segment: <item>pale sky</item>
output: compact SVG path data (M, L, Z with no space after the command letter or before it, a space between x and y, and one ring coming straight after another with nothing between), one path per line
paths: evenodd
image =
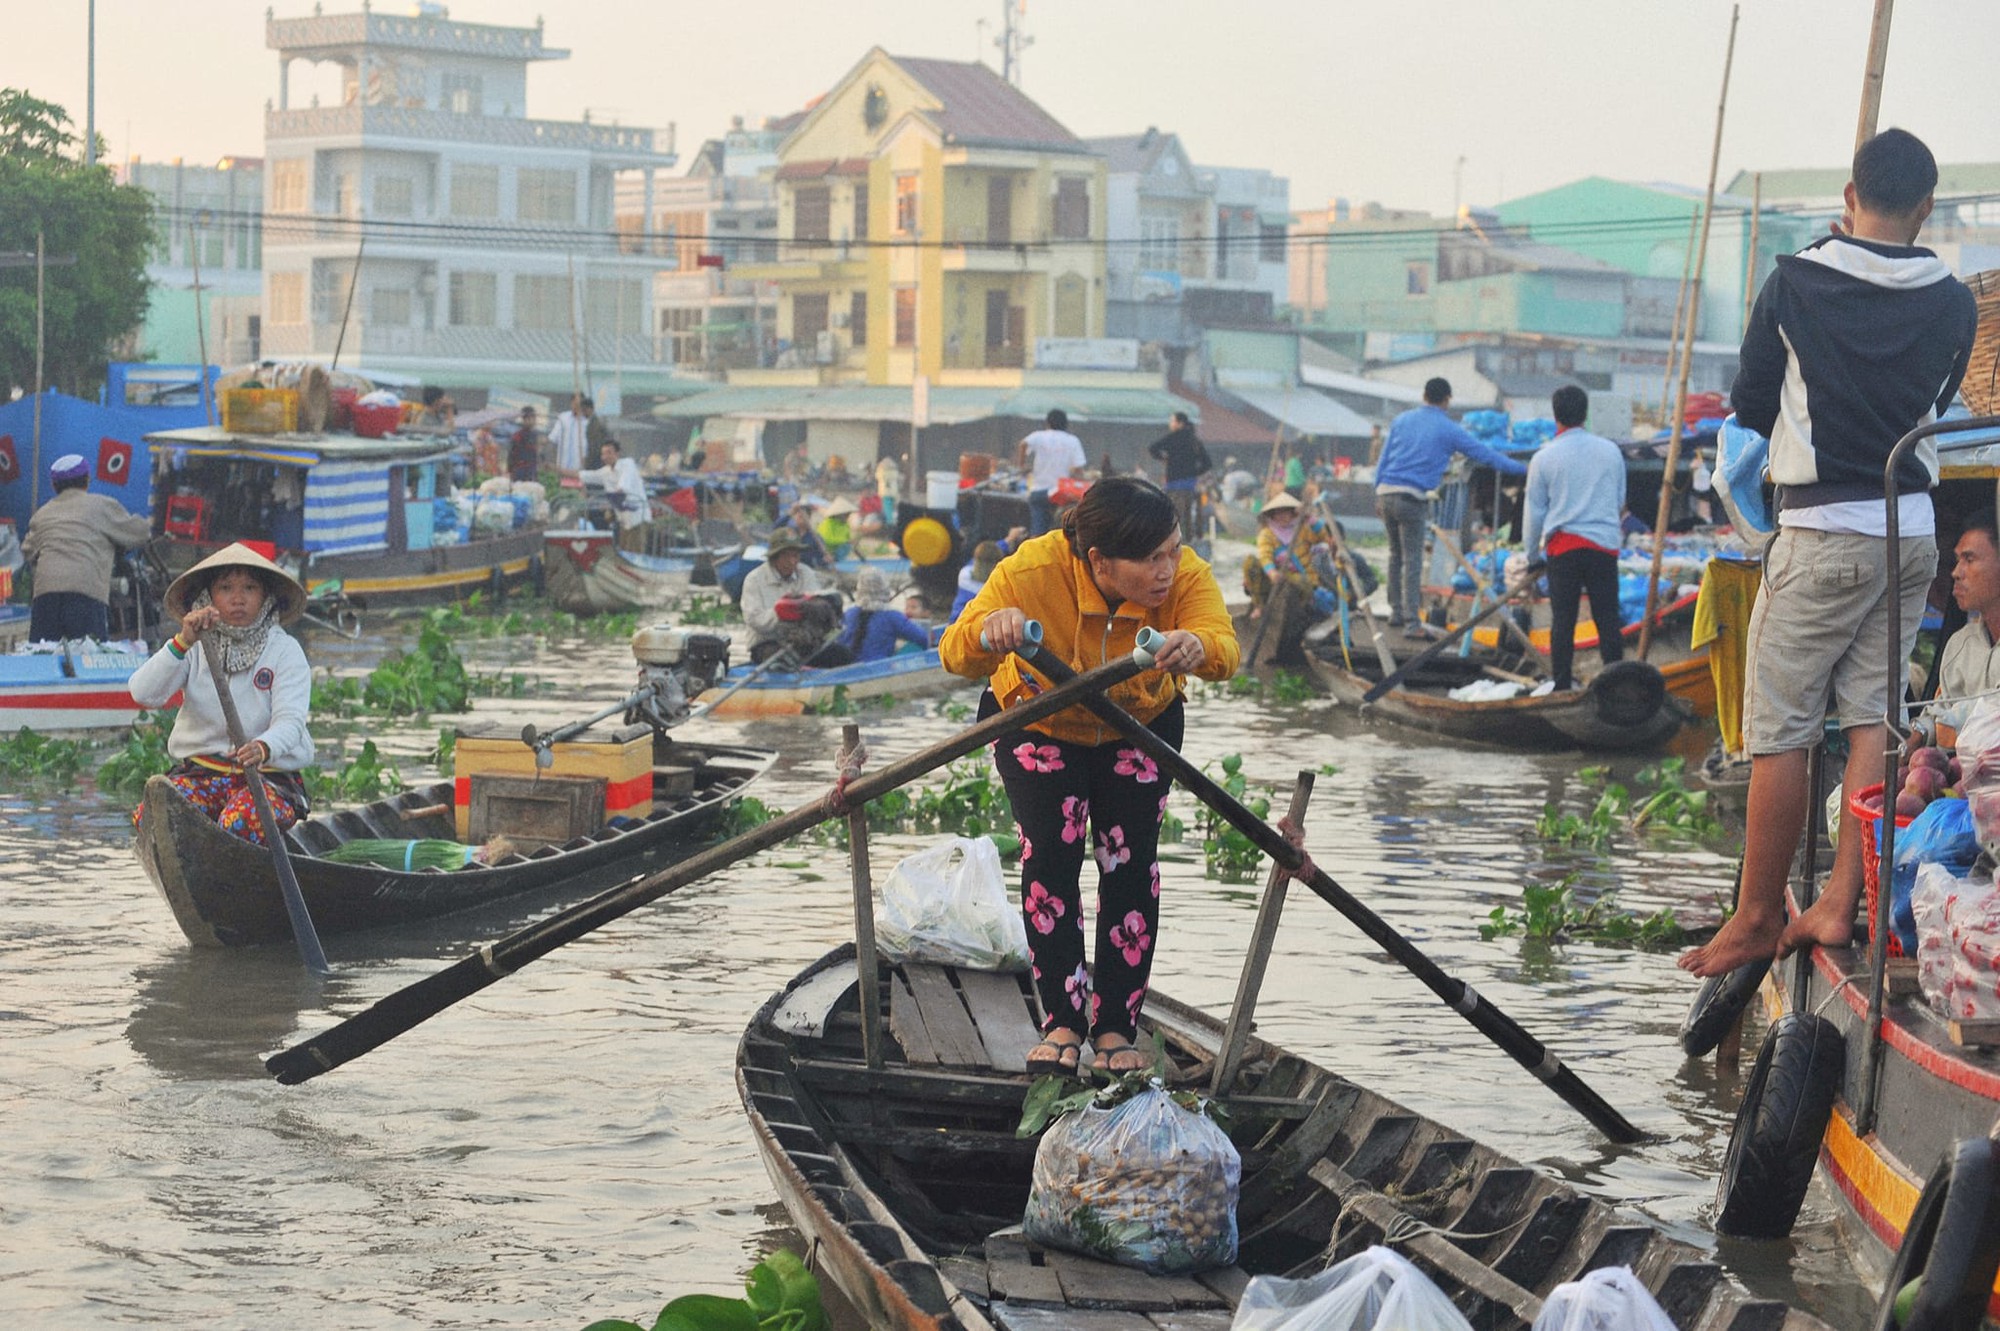
M1080 136L1173 129L1200 164L1266 167L1290 177L1293 208L1322 206L1332 196L1444 212L1453 204L1454 164L1463 156L1463 202L1484 205L1587 176L1705 183L1731 8L1724 0L1037 0L1028 6L1023 89ZM998 0L767 0L754 4L697 4L682 0L456 0L454 19L525 26L546 15L548 43L573 54L530 71L529 115L678 128L682 160L736 116L784 114L827 89L874 44L899 54L997 62ZM97 0L97 123L112 156L197 161L263 153L261 109L277 90L277 57L264 48L264 0ZM1721 183L1739 169L1842 166L1851 154L1872 0L1744 0L1723 142ZM1881 121L1916 131L1943 162L2000 161L2000 0L1900 0L1895 10ZM85 119L85 0L13 0L0 56L0 86L23 87ZM316 86L334 101L331 66L315 78L301 62L293 71L294 105ZM280 17L310 13L310 0L277 4ZM359 4L324 0L327 12L348 12Z

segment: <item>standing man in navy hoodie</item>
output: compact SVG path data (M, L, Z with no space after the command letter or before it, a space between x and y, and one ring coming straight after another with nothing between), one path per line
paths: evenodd
M1766 553L1762 590L1751 621L1745 725L1752 766L1745 852L1737 911L1709 943L1682 955L1680 966L1702 977L1812 945L1848 943L1862 886L1859 821L1843 809L1835 863L1823 893L1798 919L1787 923L1782 890L1808 813L1807 752L1820 736L1830 690L1847 740L1846 790L1858 790L1880 771L1891 699L1883 667L1893 640L1907 660L1937 561L1930 490L1939 475L1935 448L1926 440L1898 470L1901 623L1890 623L1883 477L1889 454L1901 436L1949 407L1965 371L1977 319L1972 294L1931 251L1913 244L1932 207L1938 171L1930 150L1913 135L1892 127L1857 149L1840 230L1779 263L1758 297L1743 345L1731 402L1740 423L1770 437L1770 473L1779 490L1779 530Z

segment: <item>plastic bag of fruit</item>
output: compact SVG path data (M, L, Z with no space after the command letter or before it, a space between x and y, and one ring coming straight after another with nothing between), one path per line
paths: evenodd
M1022 1232L1035 1242L1159 1274L1197 1272L1232 1265L1237 1249L1236 1211L1241 1173L1240 1155L1225 1133L1190 1092L1168 1093L1154 1080L1137 1089L1122 1081L1097 1094L1093 1102L1062 1114L1044 1133L1036 1154ZM1106 1108L1095 1101L1118 1099Z
M1231 1331L1471 1331L1470 1325L1446 1294L1408 1259L1385 1247L1374 1246L1307 1279L1259 1276L1248 1281L1231 1324Z
M1940 798L1927 805L1906 828L1897 831L1895 843L1895 870L1891 906L1891 925L1906 957L1918 955L1919 931L1913 912L1913 892L1921 866L1937 866L1954 875L1967 871L1981 851L1967 800Z
M1990 851L2000 846L2000 710L1991 699L1984 699L1975 705L1968 720L1958 733L1956 755L1960 768L1960 788L1968 800L1982 846Z
M883 886L877 921L878 937L884 953L892 959L933 962L981 970L1018 971L1029 969L1028 944L1020 910L1011 903L997 847L991 837L948 838L900 860Z
M1939 866L1926 865L1919 872L1914 901L1919 937L1919 983L1927 999L1946 1017L1959 1020L2000 1019L2000 895L1990 877L1982 873L1958 879Z

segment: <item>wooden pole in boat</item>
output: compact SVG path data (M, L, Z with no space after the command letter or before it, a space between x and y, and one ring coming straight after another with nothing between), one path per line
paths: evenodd
M1083 705L1129 739L1293 876L1305 883L1479 1031L1528 1070L1614 1142L1640 1142L1645 1136L1515 1021L1465 983L1447 974L1416 946L1314 864L1302 852L1173 748L1117 705L1093 692L1082 699ZM1040 638L1031 633L1029 647L1019 654L1060 690L1077 678L1064 661L1032 647ZM1158 647L1156 630L1141 630L1139 650L1150 654Z
M885 1064L882 1046L880 977L875 930L866 804L853 806L848 818L855 929L858 995L863 1053L867 1068L879 1069ZM838 761L843 776L851 780L858 776L862 752L859 725L850 722L843 726L842 748Z
M1385 674L1392 673L1398 668L1383 628L1374 617L1363 592L1358 570L1344 541L1339 523L1328 513L1328 529L1336 561L1354 594L1354 603L1360 610L1378 655L1378 666Z
M1439 524L1430 524L1430 528L1436 538L1473 581L1475 590L1474 613L1478 613L1477 600L1484 583L1482 575L1457 545L1452 536ZM1539 653L1531 637L1512 616L1503 616L1500 622L1503 629L1509 630L1522 646L1529 662L1538 665ZM1472 640L1468 637L1462 641L1462 655Z
M281 1083L295 1084L318 1076L382 1045L539 958L647 904L763 850L769 849L955 760L1020 727L1066 709L1151 667L1152 654L1134 651L965 729L954 737L855 780L818 799L660 871L606 891L480 949L444 969L392 993L339 1024L266 1060L266 1067Z
M1754 306L1756 291L1755 281L1761 216L1761 171L1753 173L1753 197L1748 236L1744 283L1742 323L1746 334Z
M329 375L337 369L343 347L361 271L367 236L364 229L357 245L357 252L344 305L341 323L336 339L336 344L329 365Z
M1291 875L1275 862L1268 876L1245 961L1210 1084L1210 1096L1219 1096L1232 1084L1240 1063L1253 1021L1254 1012L1281 917ZM1291 826L1302 827L1315 779L1311 770L1300 770L1285 818Z
M1740 6L1733 6L1704 207L1692 281L1689 290L1688 310L1674 413L1669 426L1670 433L1653 536L1654 546L1648 577L1646 602L1636 652L1637 659L1643 662L1648 658L1659 598L1658 591L1688 397L1693 345L1699 325L1701 294L1714 201L1727 98Z
M317 976L331 973L285 844L284 832L278 826L261 772L253 763L241 768L252 795L256 816L272 856L283 899L301 957L308 970ZM212 637L204 636L201 641L204 658L222 710L232 746L240 750L248 741L231 693L221 652Z
M1692 275L1695 247L1702 211L1698 209L1690 213L1688 236L1685 243L1684 272L1678 295L1659 403L1662 427L1666 425L1666 416L1678 365L1688 290Z
M1855 144L1856 149L1876 134L1887 50L1895 0L1875 0L1864 72L1864 79Z

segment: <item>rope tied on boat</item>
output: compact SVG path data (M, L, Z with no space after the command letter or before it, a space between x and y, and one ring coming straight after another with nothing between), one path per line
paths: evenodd
M852 747L843 747L836 758L837 774L833 787L825 797L824 806L831 817L846 817L851 811L847 801L847 787L853 780L858 779L868 758L867 746L857 738Z
M1287 868L1280 863L1276 866L1289 878L1308 885L1317 872L1313 859L1305 848L1303 827L1293 822L1288 812L1275 826L1289 845L1299 853L1300 861L1296 867Z
M1411 1213L1411 1208L1441 1203L1473 1177L1474 1170L1462 1164L1432 1188L1406 1195L1393 1188L1378 1189L1358 1179L1351 1186L1334 1191L1340 1210L1325 1248L1286 1273L1293 1278L1331 1267L1341 1259L1341 1249L1351 1221L1362 1218L1352 1202L1365 1195L1378 1195L1397 1209L1384 1226L1381 1242L1385 1247L1408 1242L1427 1236L1436 1236L1459 1244L1502 1236L1526 1223L1535 1213L1533 1208L1509 1223L1487 1232L1455 1230L1430 1224Z

